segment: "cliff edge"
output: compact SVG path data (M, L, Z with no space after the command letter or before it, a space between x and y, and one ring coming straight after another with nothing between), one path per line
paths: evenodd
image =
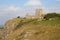
M28 20L28 19L20 19L20 18L15 18L6 22L6 24L5 24L5 40L60 40L60 27L59 27L60 26L60 20L59 23L57 22L57 24L54 21L50 21L47 23L47 21L39 21L34 19L34 20ZM53 22L54 22L54 23ZM58 25L59 24L59 25Z

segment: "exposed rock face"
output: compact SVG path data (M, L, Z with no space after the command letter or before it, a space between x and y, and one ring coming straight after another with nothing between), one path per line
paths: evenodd
M13 31L17 26L20 22L22 20L19 18L14 18L14 19L7 21L4 27L5 33L5 34L7 37L9 33L10 35L11 31L12 33Z
M3 29L4 28L0 29L0 40L4 39L3 38Z
M60 40L60 27L56 27L54 26L54 27L51 27L51 26L35 25L35 24L29 24L29 22L27 23L26 22L21 22L21 19L18 18L18 19L13 19L9 21L5 24L5 33L7 34L5 35L5 40ZM16 29L16 28L18 28ZM23 25L22 24L23 24ZM22 26L21 25L22 25Z

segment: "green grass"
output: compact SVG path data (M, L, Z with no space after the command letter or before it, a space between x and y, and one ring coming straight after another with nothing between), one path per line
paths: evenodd
M41 25L46 25L55 26L60 27L60 20L48 20L42 21L44 20L41 21L35 20L29 23L30 24Z

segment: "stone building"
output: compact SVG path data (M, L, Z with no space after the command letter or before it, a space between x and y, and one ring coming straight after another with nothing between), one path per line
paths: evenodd
M42 9L36 9L35 12L35 17L38 18L42 18Z
M29 13L27 13L25 17L28 19L43 19L42 9L36 9L35 11L35 15L29 15Z
M34 14L33 17L31 14L30 16L28 12L25 17L28 19L35 19L35 18Z

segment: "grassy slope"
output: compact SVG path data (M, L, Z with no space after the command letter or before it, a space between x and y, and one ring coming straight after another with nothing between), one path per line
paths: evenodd
M27 22L25 23L27 24L21 25L23 26L19 28L10 34L9 35L6 39L7 40L13 40L14 39L19 40L23 40L25 37L25 39L34 40L60 40L60 21L58 20L52 20L48 21L50 20L45 21L41 21L33 20L35 21ZM28 37L29 33L26 38L25 36L24 38L24 35L27 33L25 32L30 32L28 31L32 31L37 33L32 34L34 33L30 33L33 35L29 36ZM24 21L25 21L25 20L24 19ZM38 32L36 32L36 31L37 31ZM23 34L23 35L22 36L22 34Z

